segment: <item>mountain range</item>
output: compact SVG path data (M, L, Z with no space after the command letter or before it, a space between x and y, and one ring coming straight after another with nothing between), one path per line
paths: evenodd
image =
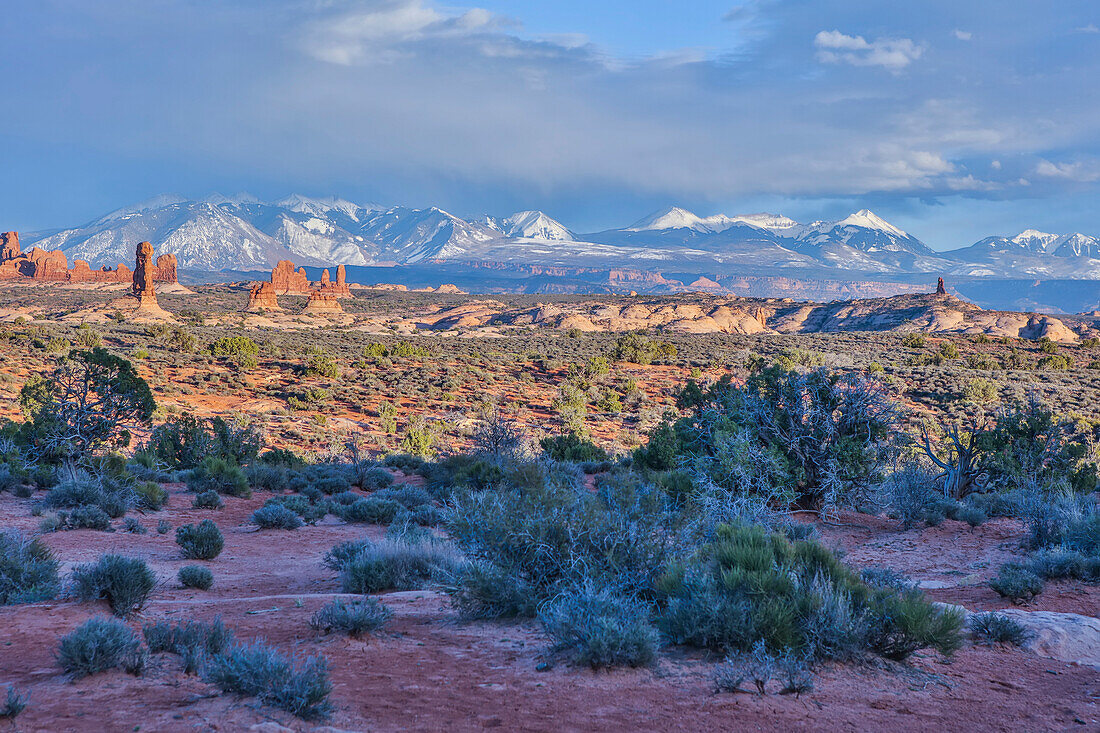
M151 240L159 253L175 253L181 268L204 272L265 270L284 258L306 266L354 265L385 266L471 262L508 266L620 268L717 276L763 274L852 279L865 276L887 279L931 273L968 278L1019 278L1100 279L1100 239L1080 233L1060 235L1028 230L1012 237L992 236L960 249L938 252L866 209L836 221L798 222L778 214L700 216L676 206L657 212L625 227L592 233L576 233L541 211L523 211L504 217L461 218L436 207L419 209L354 203L340 198L313 198L296 195L268 203L244 194L231 197L216 195L199 200L167 195L111 212L81 227L22 233L23 244L62 250L71 259L81 258L96 267L130 261L135 241Z

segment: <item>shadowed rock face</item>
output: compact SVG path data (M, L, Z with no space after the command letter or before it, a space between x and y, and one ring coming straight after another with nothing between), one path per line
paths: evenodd
M4 262L13 259L21 254L21 250L17 232L0 233L0 262Z
M153 245L148 242L141 242L136 246L135 265L132 280L132 293L140 298L151 297L155 300L155 292L153 284Z

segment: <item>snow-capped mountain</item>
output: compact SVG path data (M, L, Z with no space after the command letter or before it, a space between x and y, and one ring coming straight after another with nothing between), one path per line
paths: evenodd
M866 253L885 252L906 252L917 255L934 256L934 252L920 241L897 227L882 219L869 210L863 209L837 222L815 222L798 234L796 240L800 245L820 247L841 244L854 248Z
M976 251L983 250L991 252L1008 252L1052 255L1058 257L1087 257L1096 258L1100 257L1100 239L1079 233L1059 235L1028 229L1011 238L1003 237L988 237L965 249L956 252Z
M94 267L132 261L135 242L151 240L159 253L175 253L182 269L211 271L268 269L282 258L306 265L394 265L440 262L563 267L634 268L697 273L798 273L804 276L852 278L923 273L988 277L1048 277L1100 279L1100 239L1082 234L1058 235L1029 230L1012 237L990 237L966 248L935 253L914 236L865 209L838 220L802 224L781 215L768 213L700 216L680 207L665 208L626 227L579 235L540 211L521 211L506 217L467 220L435 207L421 209L360 204L336 197L314 198L294 195L269 203L245 194L229 197L216 194L197 201L170 194L119 209L78 228L22 234L23 245L63 250L70 259L85 259Z
M491 229L495 230L507 237L523 238L550 241L574 241L575 237L571 231L559 222L540 211L522 211L501 219L488 216L483 217L479 222Z

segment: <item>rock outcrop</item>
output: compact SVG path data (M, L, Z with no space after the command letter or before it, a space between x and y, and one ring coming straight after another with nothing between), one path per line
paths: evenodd
M275 286L270 282L259 282L253 284L250 289L248 303L246 309L249 312L261 312L280 311L282 310L277 301L277 295Z
M321 292L338 298L343 297L351 297L350 288L346 281L346 268L342 264L337 267L337 276L336 281L331 281L328 269L323 270L320 285Z
M25 253L21 252L17 232L0 233L0 280L29 281L33 282L96 283L131 285L134 275L133 271L123 263L114 268L106 267L95 270L91 269L87 261L76 259L71 269L65 254L59 250L45 250L35 247ZM177 284L177 261L175 255L165 254L156 259L156 264L149 267L150 281Z
M21 250L17 232L10 232L0 233L0 263L16 258L21 254Z
M309 295L312 289L304 268L295 271L293 262L286 260L282 260L273 268L270 281L278 295Z
M336 296L319 290L315 290L310 292L308 300L302 314L313 315L328 315L342 313L344 312Z
M156 307L157 303L153 281L154 273L153 255L154 251L151 242L141 242L136 246L135 261L135 267L132 278L132 295L139 299L139 308Z

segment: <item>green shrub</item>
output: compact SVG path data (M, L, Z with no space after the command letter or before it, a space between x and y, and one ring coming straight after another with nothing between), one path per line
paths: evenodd
M649 621L648 609L645 604L615 595L607 590L596 590L590 586L566 591L540 611L539 617L545 632L552 641L552 653L569 655L576 663L596 669L627 665L633 667L649 665L654 661L660 644L658 632Z
M256 697L262 702L287 711L305 720L322 719L330 713L331 705L326 701L332 687L328 679L327 664L323 657L310 657L301 662L282 654L261 640L250 644L234 645L223 653L212 657L205 669L204 678L224 692Z
M869 626L869 641L871 648L886 658L897 660L903 660L919 649L932 648L947 656L957 650L962 644L960 632L965 620L962 611L938 608L927 601L918 590L910 590L897 595L885 596L871 611L873 620Z
M392 474L384 468L376 467L368 470L364 475L360 485L364 490L373 490L382 489L391 485L394 480Z
M667 342L650 339L638 332L629 332L619 337L609 355L612 360L647 365L658 359L670 359L677 357L677 350L675 346Z
M341 576L342 588L345 593L369 594L389 590L413 590L422 588L432 579L452 574L460 568L461 561L456 553L444 545L436 543L415 544L383 540L366 546L344 566Z
M137 499L137 504L142 508L154 511L161 509L168 500L168 492L157 483L153 481L138 481L133 489Z
M704 546L691 562L671 569L659 586L670 600L658 620L667 637L675 642L722 651L748 650L761 639L768 649L782 654L792 650L808 657L850 658L869 648L888 658L902 659L920 648L932 647L947 655L958 647L961 616L932 607L918 592L871 588L820 544L810 541L791 541L779 533L770 533L760 526L718 526L716 540Z
M205 662L225 652L233 642L233 633L225 627L220 618L216 617L212 623L189 621L173 625L164 621L144 625L142 632L151 653L175 653L183 659L185 673L195 674Z
M211 490L198 493L193 499L192 506L196 509L204 509L217 510L224 507L224 503L217 491Z
M125 514L127 510L135 504L135 494L131 486L108 475L97 477L86 477L75 480L62 482L49 490L43 499L43 505L52 509L74 509L90 506L98 507L110 518L118 518Z
M333 507L332 512L348 523L387 524L392 522L402 507L397 501L370 497L359 499L352 504L341 507Z
M1042 592L1044 583L1042 579L1028 568L1016 563L1007 563L1001 567L997 576L989 582L990 587L1002 596L1015 601L1026 600Z
M907 348L918 349L925 347L925 338L922 334L916 333L907 333L902 340L902 345Z
M181 548L183 557L189 559L210 560L216 558L224 548L224 538L217 526L212 520L206 519L195 525L185 525L176 529L176 542Z
M447 588L451 603L464 619L532 618L536 616L541 595L537 589L523 579L496 566L471 562Z
M235 497L248 498L252 495L246 475L236 463L221 457L209 456L191 471L187 479L188 488L192 491L199 493L212 490L219 493Z
M553 460L580 462L592 462L605 461L609 459L608 453L588 440L583 438L574 433L569 433L561 435L549 436L540 440L540 446L547 457Z
M971 637L975 642L991 646L997 643L1003 643L1024 647L1033 636L1033 632L1007 616L990 612L973 615L969 621Z
M288 510L300 517L301 521L311 525L324 518L328 511L328 504L322 501L315 503L303 495L275 496L265 502L265 507L279 506Z
M6 719L12 721L20 715L25 709L29 699L29 695L20 695L16 690L14 686L9 685L7 688L4 703L0 708L0 719Z
M100 531L111 531L111 518L99 506L90 505L86 506L80 506L64 514L63 529L90 529Z
M138 637L129 626L118 621L102 618L94 618L87 621L62 638L57 653L57 659L60 666L75 679L87 676L111 669L120 668L131 674L140 674L144 667L145 655Z
M249 337L235 336L233 337L222 337L210 344L209 351L213 356L226 358L244 368L254 368L258 362L257 358L259 351L257 344Z
M365 633L373 632L383 627L392 615L390 609L373 598L367 597L346 603L339 599L332 601L314 614L310 622L311 627L326 634L335 631L357 637Z
M58 574L58 563L51 550L38 539L26 539L17 530L2 530L0 534L0 605L32 603L55 598L60 590L60 582Z
M183 566L179 571L178 578L180 582L184 587L197 589L205 591L212 587L214 580L212 571L205 567L195 565Z
M156 585L156 577L144 560L106 553L96 562L77 566L73 571L71 578L72 593L81 601L106 600L116 616L125 617L142 609Z
M280 504L275 504L264 506L254 511L250 520L261 529L274 529L293 530L302 526L302 521L298 514Z

